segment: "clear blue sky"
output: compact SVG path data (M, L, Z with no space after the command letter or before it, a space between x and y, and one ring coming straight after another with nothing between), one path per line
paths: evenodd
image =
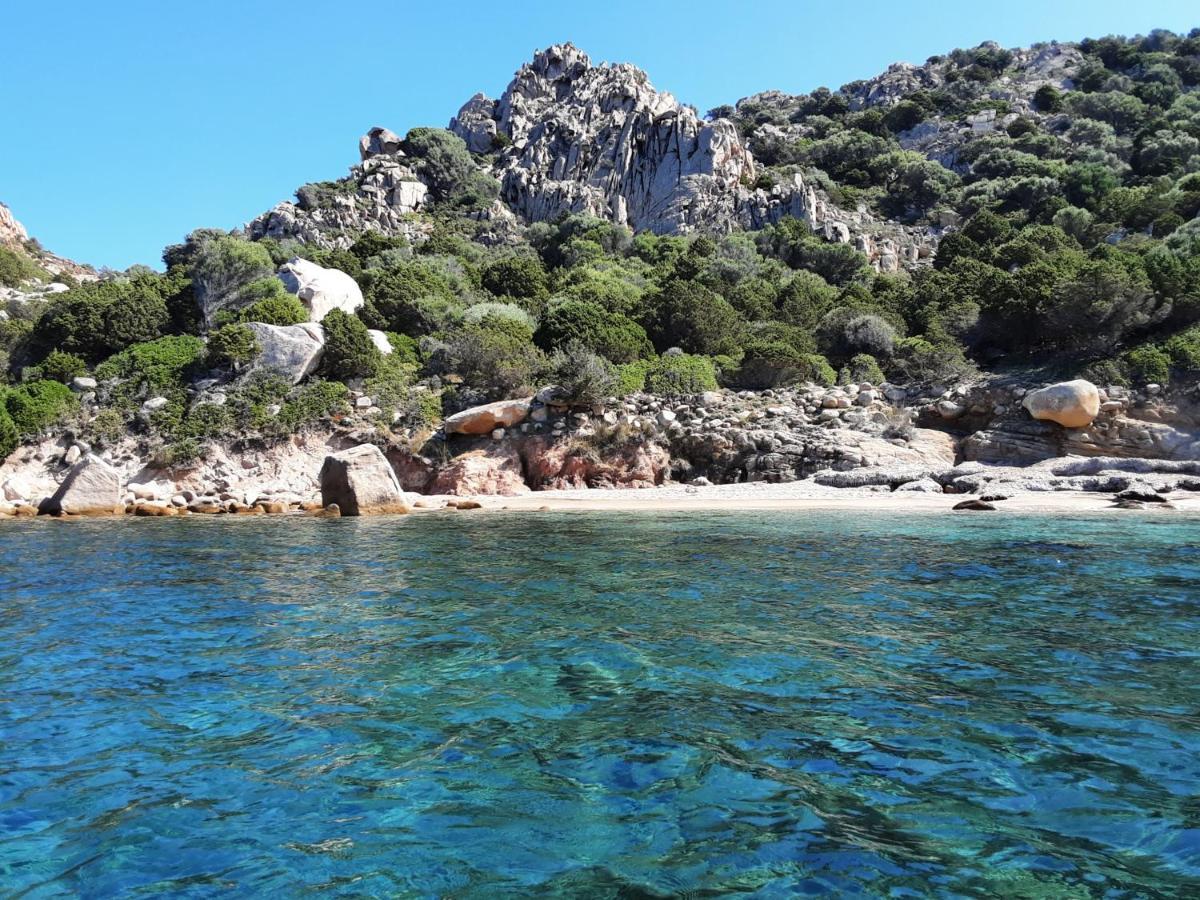
M435 2L220 0L188 3L171 0L42 0L9 4L3 16L4 77L0 81L0 198L50 250L87 262L121 268L138 261L158 266L161 248L200 226L235 228L309 181L340 177L357 159L357 137L376 123L401 132L414 125L444 126L462 103L479 89L498 97L516 68L539 47L571 39L598 61L630 61L647 70L654 84L703 110L771 87L796 93L872 76L894 61L921 62L930 55L992 39L1008 46L1117 33L1144 33L1157 26L1184 32L1200 25L1196 0L1010 0L989 3L929 1L922 3L691 0L687 2Z

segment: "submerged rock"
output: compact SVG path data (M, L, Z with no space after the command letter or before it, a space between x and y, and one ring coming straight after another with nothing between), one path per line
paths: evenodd
M411 508L400 487L397 477L380 449L372 444L363 444L326 457L319 474L322 502L325 508L336 505L343 516L409 513Z

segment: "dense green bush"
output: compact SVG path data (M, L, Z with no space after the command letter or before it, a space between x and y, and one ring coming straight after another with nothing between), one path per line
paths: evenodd
M544 300L548 294L548 278L540 259L534 256L512 256L491 263L484 267L480 274L482 287L496 296L536 302Z
M549 367L550 376L559 387L568 403L581 406L599 403L616 393L618 386L617 372L610 362L579 342L570 342L551 357Z
M548 351L575 342L615 363L626 363L653 354L653 349L644 329L634 321L619 313L611 312L596 304L585 301L568 299L550 304L533 339L539 346Z
M16 425L7 410L7 406L5 402L0 403L0 464L16 449L19 443L19 435ZM4 401L3 395L0 393L0 401Z
M151 273L138 275L131 279L119 278L82 284L53 299L39 318L30 335L30 343L36 357L41 358L53 350L75 354L89 361L95 361L131 345L161 336L168 329L171 319L164 293L174 288L172 280Z
M49 380L39 380L21 384L6 391L4 398L7 412L19 433L23 435L35 435L57 423L77 408L77 400L68 387L60 382Z
M86 361L80 356L58 350L54 350L36 367L37 377L55 380L63 383L68 384L76 377L84 375L87 370Z
M365 324L359 319L339 309L334 309L327 314L322 322L325 334L324 352L321 365L326 376L335 380L355 378L368 378L374 376L382 362L382 354L372 340Z
M689 353L708 355L735 354L739 351L744 332L744 322L730 304L722 297L700 282L673 279L667 282L656 295L648 300L646 328L656 348L663 351L675 346Z
M364 296L367 302L360 315L369 327L415 336L430 334L450 324L464 307L445 273L428 260L413 260L378 269L368 270L363 277Z
M858 383L866 382L874 385L878 385L885 381L885 376L875 357L865 353L853 355L844 370L847 382Z
M689 395L719 388L716 373L712 360L703 356L680 353L667 353L652 361L647 366L645 376L645 390L651 393L675 396Z
M498 397L512 396L531 392L538 375L545 369L545 358L541 351L532 345L532 335L527 328L511 319L489 316L478 323L465 326L447 337L447 354L450 367L470 384Z
M218 367L230 367L236 369L256 358L261 352L261 346L254 332L244 324L232 323L221 327L209 335L207 347L207 358L209 366Z
M1165 384L1170 380L1171 356L1160 347L1153 345L1144 345L1127 351L1122 357L1122 362L1133 381L1139 384L1154 383Z
M348 411L348 391L344 385L336 381L316 380L297 388L283 402L277 418L281 428L287 433L295 433L316 424L326 418Z
M403 144L404 151L414 162L423 181L430 185L435 201L441 205L465 210L485 208L495 200L499 191L499 183L476 165L463 140L451 132L441 129L420 127L412 129L407 134Z
M27 257L7 247L0 246L0 286L13 287L20 287L23 283L40 278L42 273L38 266Z
M95 376L102 381L114 379L119 381L111 393L112 400L120 405L129 404L137 399L161 395L171 398L180 396L183 392L187 378L197 371L205 353L205 343L195 336L169 336L135 345L109 358L96 367Z

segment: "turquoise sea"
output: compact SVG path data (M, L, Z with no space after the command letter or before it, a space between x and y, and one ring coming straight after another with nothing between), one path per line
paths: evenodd
M0 530L0 896L693 897L1176 897L1200 895L1200 519L1160 514L1104 517L786 513L443 513L384 520L263 519L4 523Z

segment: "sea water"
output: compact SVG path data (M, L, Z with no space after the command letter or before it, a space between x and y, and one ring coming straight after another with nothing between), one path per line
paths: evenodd
M508 896L643 897L741 895L1112 897L1198 895L1200 869L1200 520L1165 513L1106 517L761 512L749 513L450 513L375 520L258 519L5 523L0 529L0 896Z

